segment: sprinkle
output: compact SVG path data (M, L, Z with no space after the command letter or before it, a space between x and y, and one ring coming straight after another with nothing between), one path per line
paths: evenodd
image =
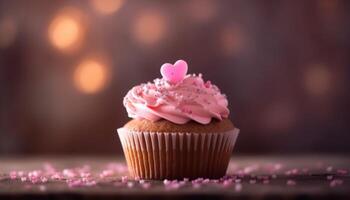
M51 178L51 179L55 180L59 180L64 178L58 173L56 173L52 175Z
M339 185L342 185L343 184L343 180L337 179L333 180L330 182L330 187L335 187Z
M298 172L299 170L295 168L291 170L291 171L293 175L298 174Z
M235 191L240 192L242 189L242 184L236 184L235 187Z
M282 165L278 163L274 165L274 170L276 170L276 171L281 169L282 167Z
M296 181L292 180L288 180L286 184L289 186L295 186L296 185Z
M163 183L164 185L168 185L172 182L166 179L164 179Z
M252 184L256 184L256 180L254 179L252 179L248 181L250 182L248 183Z
M219 183L219 180L218 179L217 179L210 180L214 183Z
M46 191L46 186L44 185L40 185L39 188L40 191Z
M235 183L241 183L241 179L235 179Z
M86 183L85 182L85 186L93 186L97 185L96 181L90 181Z
M348 171L344 169L338 169L337 172L338 174L345 175L349 172Z
M32 179L30 180L32 184L35 184L39 182L39 180L37 179Z
M147 183L142 184L142 188L147 189L151 187L151 185L148 181Z
M114 173L114 171L110 170L103 170L101 174L100 173L100 178L109 177L107 176L112 176Z
M73 187L77 187L82 186L82 184L81 180L77 180L73 181L68 180L67 182L68 186L72 188Z
M24 172L23 171L19 171L18 170L17 175L20 177L24 176Z
M121 180L122 180L123 183L126 183L128 181L128 177L126 176L122 176Z
M9 174L9 175L12 180L17 178L17 172L15 171L11 171Z
M201 184L195 183L191 185L193 186L192 187L195 189L197 189L201 187Z
M188 182L184 181L180 181L179 184L181 186L183 186Z
M326 169L327 172L329 172L333 171L333 167L332 166L328 166Z
M45 183L49 180L45 177L42 177L40 178L42 183Z
M56 172L55 168L49 163L44 163L43 165L43 169L48 173L52 173Z
M127 187L131 188L134 187L134 183L132 182L128 182L127 185Z
M203 182L205 184L209 183L210 181L210 179L204 179Z
M91 177L91 173L87 172L81 172L80 175L80 177L85 178Z
M74 178L76 175L72 170L68 169L64 169L63 171L63 175L66 177L70 178Z
M257 170L259 167L256 165L251 165L253 166L248 166L243 169L243 172L246 174L248 174L252 172Z
M226 180L223 182L223 186L226 187L231 185L232 181L233 180Z
M28 173L28 178L32 180L38 179L40 176L41 172L37 170L35 170Z
M180 188L180 184L177 182L173 182L167 186L167 189L176 189Z

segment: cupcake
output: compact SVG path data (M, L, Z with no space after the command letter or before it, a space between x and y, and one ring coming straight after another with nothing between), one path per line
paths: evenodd
M180 60L173 65L168 63L161 66L161 73L162 77L150 82L133 87L124 98L124 105L131 120L117 130L131 176L143 179L180 179L187 178L192 179L200 177L207 178L218 178L225 175L231 154L239 131L228 118L229 114L228 103L226 96L222 94L217 86L208 81L204 81L201 74L197 75L193 74L187 75L187 62Z

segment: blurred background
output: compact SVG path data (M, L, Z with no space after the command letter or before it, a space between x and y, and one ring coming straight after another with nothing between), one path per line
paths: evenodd
M205 80L211 80L228 96L232 120L241 131L235 150L235 154L289 154L312 153L349 153L350 87L350 1L330 0L308 1L279 1L183 0L173 1L151 0L144 1L104 0L75 1L71 0L0 0L0 156L12 155L81 154L116 155L122 152L115 130L129 120L121 100L129 89L135 85L160 77L159 68L164 63L184 59L189 63L189 73L203 73Z

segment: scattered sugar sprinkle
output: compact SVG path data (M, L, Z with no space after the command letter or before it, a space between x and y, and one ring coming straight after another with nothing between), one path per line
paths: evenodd
M44 185L40 185L39 188L40 191L46 191L46 186Z
M296 181L292 180L287 180L287 183L285 183L289 186L295 186L296 185Z
M256 184L256 180L254 179L252 179L248 181L250 182L248 183L252 184Z
M333 167L332 166L328 166L326 169L327 172L332 172L333 171Z
M338 169L337 172L338 174L343 175L347 175L348 174L348 170L342 169Z
M133 188L152 189L152 187L159 187L159 184L153 184L153 181L144 180L137 177L120 176L120 174L126 174L128 170L126 165L121 163L109 163L105 167L98 171L93 171L89 165L85 165L77 167L61 169L55 168L51 163L44 163L41 169L31 170L32 171L11 170L3 180L17 181L21 181L24 188L36 187L41 191L46 191L48 186L46 184L50 182L57 182L66 183L67 187L71 188L80 187L93 187L100 184L102 185L110 181L115 187L124 188ZM308 168L288 168L279 163L270 163L265 165L259 165L255 164L243 167L236 165L230 165L228 169L228 174L221 178L217 179L210 179L201 177L194 179L185 178L178 180L172 180L164 179L161 185L167 190L176 190L182 188L205 189L206 187L214 185L221 186L228 189L232 189L237 192L241 191L245 183L250 184L260 184L265 185L272 184L278 181L278 177L282 178L287 175L286 186L297 186L298 176L313 176L312 171ZM322 165L318 164L317 170L322 170L322 172L317 172L323 175L325 183L332 187L337 187L344 184L343 178L349 175L349 169L341 168L336 168L331 165Z
M339 186L343 184L343 180L337 179L335 179L330 182L330 187L335 187Z
M235 186L235 190L236 192L240 192L241 191L243 187L242 188L242 184L236 184Z
M134 183L132 182L128 182L127 185L127 187L131 188L134 187Z

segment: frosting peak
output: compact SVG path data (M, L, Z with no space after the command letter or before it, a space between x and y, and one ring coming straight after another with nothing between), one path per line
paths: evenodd
M152 121L156 121L161 119L165 119L177 124L184 124L189 121L192 120L202 124L206 124L210 123L212 118L215 118L221 120L228 117L229 114L227 97L221 93L217 86L211 83L210 81L204 82L201 74L197 75L193 74L194 75L185 75L182 80L172 81L166 80L165 77L161 79L156 79L152 82L150 82L133 87L124 98L123 103L127 110L129 117L137 119L146 119Z

